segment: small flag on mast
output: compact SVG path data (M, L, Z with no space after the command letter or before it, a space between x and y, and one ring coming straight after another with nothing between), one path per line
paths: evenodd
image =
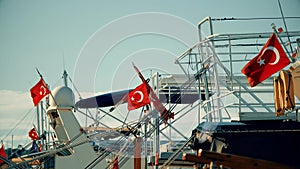
M40 101L41 100L47 95L50 93L50 92L47 86L44 82L43 78L41 77L38 83L30 89L31 96L33 100L34 106L36 106Z
M174 119L174 113L167 110L156 95L152 88L151 87L147 82L137 67L133 64L133 66L138 75L144 84L146 84L147 88L147 90L149 90L150 101L154 104L153 105L158 112L160 112L160 115L162 119L163 119L165 123L170 119Z
M133 90L128 93L128 110L133 110L146 105L151 103L150 102L150 101L147 89L147 84L143 83L142 84L138 86Z
M36 128L32 128L29 132L28 134L31 139L34 140L38 140L39 138L39 137L35 129Z

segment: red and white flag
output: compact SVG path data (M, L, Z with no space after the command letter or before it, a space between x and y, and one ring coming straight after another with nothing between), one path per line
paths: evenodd
M42 99L47 95L50 93L50 92L47 86L44 82L43 78L41 78L39 82L34 86L30 89L32 99L33 99L34 106L36 106L40 101Z
M133 110L146 105L151 103L150 102L150 101L148 93L149 93L147 89L147 84L143 83L142 84L138 86L134 89L128 93L128 110Z
M160 112L160 115L164 120L166 123L170 118L174 119L174 113L167 110L163 104L160 101L151 87L147 82L137 67L133 64L133 66L138 75L143 82L147 87L147 91L148 90L150 95L150 99L152 102L155 109L159 112Z
M7 155L4 148L4 147L3 143L2 146L0 150L0 156L5 159L7 158ZM1 165L4 161L0 159L0 163Z
M33 140L38 140L39 138L39 137L35 129L36 128L32 128L28 133L28 136Z
M272 34L268 41L266 43L261 50L258 55L248 62L243 68L241 72L246 75L246 76L251 87L253 87L260 83L271 76L273 74L290 64L290 61L283 49L275 34Z

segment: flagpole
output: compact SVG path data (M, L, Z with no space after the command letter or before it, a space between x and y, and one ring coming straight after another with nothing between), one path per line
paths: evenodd
M272 22L271 26L274 31L276 35L279 39L286 52L288 56L289 60L290 58L291 63L294 63L295 62L295 58L294 60L293 58L290 54L285 45L283 42L283 41L279 35L276 29L276 25L273 23Z
M44 148L45 144L45 140L43 136L44 136L44 130L45 132L44 125L44 116L43 105L43 101L41 101L40 104L40 110L41 114L40 112L41 118L41 129L40 133L42 137L41 144L42 142L42 149L45 150L45 146ZM46 135L45 136L46 138Z
M39 103L36 107L37 115L37 131L39 137L40 135L40 118L39 107Z
M42 76L37 67L36 66L36 70L40 77L42 78Z

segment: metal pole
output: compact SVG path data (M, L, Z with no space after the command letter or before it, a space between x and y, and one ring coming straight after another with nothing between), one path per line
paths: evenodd
M169 99L168 97L169 101L169 111L171 108L171 88L169 84L169 91L168 95L169 93ZM172 129L170 126L169 131L169 137L171 140L171 135ZM172 142L169 141L168 151L169 150L171 150L171 146ZM170 117L169 122L170 124L172 121Z
M87 125L87 116L88 110L86 108L86 111L85 118L86 116L85 121L85 127L89 127ZM96 119L97 119L97 118L96 117Z
M230 35L228 35L228 39L229 49L229 55L230 63L229 61L230 65L230 74L231 88L233 91L233 77L232 79L233 75L233 66L232 61L233 63L232 58L231 42Z
M272 22L271 26L274 31L276 35L279 39L281 44L284 44L281 46L283 46L287 54L289 59L290 59L291 62L295 62L295 61L290 54L287 49L283 42L283 41L279 35L276 29L276 25L273 23Z
M44 127L44 116L43 112L44 114L43 109L43 101L40 102L41 112L41 134L44 134L44 130L45 132ZM44 151L45 148L45 146L44 148L45 144L44 145L45 141L43 138L42 143L42 147Z
M198 80L197 79L198 83L198 88L199 92L198 90L199 100L200 100L202 99L201 94L202 96L201 89L200 76ZM201 120L201 108L202 107L198 106L198 124L200 124ZM196 69L198 73L199 71L198 62L197 55L195 55ZM199 54L199 64L201 61L201 57ZM202 49L202 47L200 48ZM202 52L202 50L200 51Z
M45 124L46 130L46 145L45 146L46 150L49 150L50 146L50 129L49 120L46 116L45 121L46 126Z
M147 133L147 129L148 121L146 121L144 126L145 132L145 136L144 134L145 140L144 145L145 143L144 148L144 152L145 158L144 156L145 160L144 168L147 169L147 157L148 153L147 148L148 148L147 141L147 137L148 137Z
M12 135L12 146L10 147L12 147L11 151L13 151L13 139L14 135Z
M198 25L199 41L201 43L203 39L202 38L202 30L201 28L202 24L206 22L207 21L209 22L210 34L213 35L212 21L210 16L207 17L201 21L200 21ZM203 75L204 80L205 92L205 98L208 99L209 97L209 93L208 82L206 74L206 71ZM208 111L209 113L211 110L211 106L210 102L207 102L207 110L206 114L207 116L207 121L212 121L212 117L211 114L207 114ZM203 61L204 59L203 48L202 44L198 47L198 49L201 55L200 56L200 61L202 56ZM199 92L200 90L200 85L199 87ZM204 65L201 66L204 67ZM200 80L199 78L198 81Z
M40 115L39 110L39 106L37 106L37 134L40 135L40 130L41 132L40 127L40 117L39 113Z
M142 139L141 137L137 137L136 139L135 137L134 144L134 169L141 169L141 149Z
M154 148L155 154L154 152L155 156L157 154L160 152L160 140L159 136L160 132L159 121L159 112L157 111L156 115L154 117L154 123L156 127L154 136L154 140L155 144L154 143L155 149ZM159 98L158 90L159 86L158 88L159 75L157 71L156 76L156 93ZM158 169L158 166L155 166L156 169Z
M66 87L68 86L67 79L68 75L66 70L65 69L63 74L64 82L64 83Z
M48 117L45 111L46 116L45 119L46 135L47 135L46 139L46 143L45 147L47 151L48 150L50 149L50 139L51 141L50 136L51 136L50 133L50 127L49 123L50 117L48 120ZM49 106L49 96L50 95L46 96L46 103L45 105L47 110ZM48 89L50 90L50 85L48 85Z

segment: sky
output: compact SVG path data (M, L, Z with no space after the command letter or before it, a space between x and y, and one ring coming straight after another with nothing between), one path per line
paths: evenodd
M25 143L28 139L27 133L36 121L35 108L32 102L29 91L38 81L39 77L36 68L38 69L51 89L62 84L62 74L65 69L83 97L89 97L104 92L132 88L140 83L131 65L133 61L147 78L157 71L165 73L182 73L178 66L174 64L173 60L198 41L197 25L204 17L209 16L213 18L236 17L280 17L281 14L276 0L253 0L249 1L233 0L224 1L210 0L175 1L171 0L160 1L156 0L148 1L128 0L124 1L108 0L101 1L93 0L82 1L76 0L58 0L50 1L26 0L22 1L14 0L0 0L0 72L1 76L0 91L0 138L10 147L11 135L14 135L15 142L14 146ZM216 27L216 31L225 32L270 31L271 21L262 21L258 23L243 24ZM300 16L299 8L300 0L281 1L285 16ZM290 30L299 30L299 23L291 20L287 23ZM282 25L282 22L277 20L276 25Z

